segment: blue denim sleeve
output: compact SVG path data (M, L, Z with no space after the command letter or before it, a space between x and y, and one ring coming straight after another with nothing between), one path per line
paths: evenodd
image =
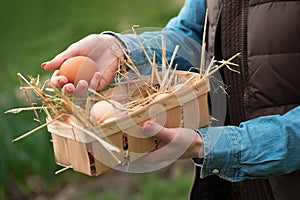
M165 30L172 30L178 32L179 32L192 38L198 42L198 43L202 44L202 37L203 33L205 16L206 10L206 1L204 0L186 0L184 5L180 12L177 16L170 20L164 29Z
M258 118L241 123L239 127L230 126L220 127L211 127L198 130L204 140L204 158L201 171L201 178L211 175L216 175L227 180L234 182L240 181L247 178L264 178L273 175L285 174L300 169L300 106L283 115L271 115Z
M179 50L173 63L178 65L178 70L189 70L193 67L197 67L200 65L202 36L203 32L206 7L205 0L186 0L184 5L177 16L171 19L165 27L159 30L151 28L150 30L146 28L137 28L137 33L140 29L143 33L138 34L139 39L141 40L150 58L153 59L153 52L156 51L156 62L161 64L161 53L162 35L166 42L167 48L167 59L170 60L174 50L177 45L179 46ZM135 35L126 33L127 34L108 32L103 33L114 35L123 43L127 50L129 56L142 74L146 75L150 73L151 68L143 50Z

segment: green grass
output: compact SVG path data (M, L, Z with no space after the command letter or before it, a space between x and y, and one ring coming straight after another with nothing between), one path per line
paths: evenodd
M35 76L39 74L44 78L49 78L52 74L39 68L41 63L51 58L74 42L92 33L99 33L105 30L121 32L128 30L134 24L138 24L144 27L163 27L169 19L179 11L181 0L154 0L150 1L140 0L125 1L121 0L91 0L87 1L77 0L5 0L1 1L0 12L0 88L1 92L0 105L0 187L0 199L25 199L35 195L40 192L50 193L60 188L56 186L63 186L79 179L90 180L86 176L74 175L75 172L60 176L55 176L54 172L60 168L55 164L49 135L45 129L38 132L27 138L15 143L11 142L14 138L40 125L33 120L34 116L31 112L20 113L15 115L11 114L2 114L8 109L27 106L24 96L19 89L19 84L16 74L19 72L26 76L30 75ZM143 194L139 193L138 195L151 195L151 189L165 188L168 183L157 181L156 177L150 177L142 188ZM114 199L114 192L105 194L107 199ZM160 184L152 184L153 181ZM71 177L76 177L74 181Z
M83 188L81 192L77 196L76 200L84 199L91 200L95 200L99 199L104 200L118 200L122 199L141 200L177 200L188 199L189 190L191 185L192 175L191 171L187 170L186 172L182 172L178 176L166 178L167 177L161 177L156 173L151 173L143 175L133 176L133 179L136 179L136 182L132 181L126 182L126 185L122 185L123 189L117 193L114 188L107 186L106 190L98 191L92 191L87 188Z

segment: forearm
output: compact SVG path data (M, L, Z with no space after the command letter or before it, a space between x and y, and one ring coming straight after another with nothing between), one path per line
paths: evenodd
M162 30L164 31L150 32L146 32L138 36L141 41L142 41L147 53L152 61L153 61L154 50L156 57L156 62L160 67L162 64L162 40L165 40L166 44L166 58L170 64L171 59L176 46L177 44L179 47L178 51L171 67L175 67L177 63L177 70L188 70L192 67L196 67L199 66L201 56L201 45L194 40L187 36L181 33L170 30ZM129 57L133 60L135 65L140 69L141 73L145 74L149 74L151 68L149 68L149 62L142 48L135 35L131 34L127 35L117 35L124 43L129 53Z
M174 67L176 63L179 70L190 70L191 67L199 67L201 56L201 47L205 13L205 0L186 0L185 4L177 16L170 20L166 27L159 31L147 31L138 35L138 37L142 42L151 60L153 60L153 53L155 50L156 56L156 62L161 66L162 58L162 54L161 50L162 46L162 37L166 41L167 59L170 62L172 56L175 48L178 44L179 50L171 67ZM120 34L109 32L114 35L120 40L121 40L125 47L128 51L129 57L133 60L135 65L139 68L142 74L149 74L150 72L149 62L137 38L137 35L131 34Z
M200 177L205 177L209 175L216 175L233 182L242 180L246 178L259 178L288 173L300 169L300 125L299 121L300 111L300 106L284 115L275 115L258 118L243 123L238 127L230 126L226 127L198 129L204 141L204 159Z

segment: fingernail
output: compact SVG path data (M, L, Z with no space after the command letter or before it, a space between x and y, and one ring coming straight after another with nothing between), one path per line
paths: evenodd
M101 73L99 72L97 72L94 74L94 78L99 79L102 77Z
M64 85L66 83L63 79L59 79L58 82L60 85Z
M67 87L65 88L67 92L72 92L72 87Z
M143 131L149 131L150 127L151 129L152 123L151 121L147 121L143 123L142 126Z
M47 63L45 62L41 64L41 68L44 68L45 67Z
M161 129L162 128L158 127L156 123L152 121L147 121L143 124L142 128L143 132L148 136L154 136L158 134Z

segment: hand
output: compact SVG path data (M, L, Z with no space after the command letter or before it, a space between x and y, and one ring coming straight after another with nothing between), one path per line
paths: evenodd
M51 60L43 63L41 67L48 71L54 71L54 72L51 78L51 83L58 87L63 87L62 90L65 93L77 93L78 95L82 94L87 90L88 86L95 90L99 90L107 86L113 78L118 67L119 58L123 56L120 42L113 36L106 34L93 34L86 37L71 45L64 51L56 56ZM79 81L76 87L72 84L68 82L67 77L59 75L58 70L61 64L67 59L78 55L89 57L96 62L99 68L99 72L95 73L89 84L84 80Z
M195 132L194 130L185 128L166 128L153 121L148 121L143 124L142 128L146 135L157 137L158 141L158 146L156 150L148 154L143 158L143 162L152 163L161 162L170 160L185 159L197 157L203 157L204 153L204 148L203 141L200 135Z

